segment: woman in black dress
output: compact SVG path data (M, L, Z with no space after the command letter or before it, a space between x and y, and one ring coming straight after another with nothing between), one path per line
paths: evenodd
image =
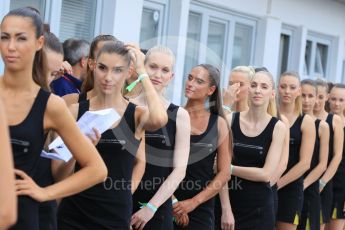
M146 165L144 175L137 190L133 195L133 213L131 225L136 228L144 227L144 229L163 229L168 230L173 228L172 202L171 197L179 184L185 176L190 146L190 139L185 137L185 133L190 133L190 121L189 116L186 110L170 102L164 98L164 92L169 83L173 79L174 56L172 52L168 47L162 46L156 46L148 50L145 59L145 68L160 98L160 100L167 112L169 120L166 126L152 132L145 132L146 152ZM146 106L147 102L141 85L138 86L140 94L134 98L132 97L130 101L141 106ZM142 207L141 203L151 203L158 211L152 210L146 206Z
M328 124L324 121L317 119L316 118L313 113L313 109L317 99L317 84L312 80L306 79L301 82L302 104L302 110L304 114L308 114L315 120L316 138L314 146L314 150L311 162L311 166L304 176L303 186L304 192L304 199L300 222L297 229L303 230L305 229L316 230L320 230L320 221L321 199L319 191L319 179L327 168L329 137L329 129Z
M131 182L134 165L136 158L143 158L145 157L136 155L140 142L145 130L156 130L167 123L167 115L144 68L144 61L143 56L138 47L131 45L124 46L122 42L107 42L100 50L96 59L94 74L94 79L96 92L96 96L90 99L75 105L71 108L72 112L78 119L87 111L91 111L109 108L114 108L121 117L120 121L115 123L112 127L103 133L96 147L107 166L109 174L106 181L96 185L87 190L73 196L63 199L59 207L58 220L58 228L62 230L71 229L129 229L132 210L132 195ZM132 103L123 98L121 91L125 80L129 75L130 54L134 62L146 95L151 95L147 99L148 105L148 109L137 107ZM78 172L80 167L77 163L74 170Z
M287 169L277 183L278 189L278 203L277 224L276 226L278 230L291 230L295 229L299 223L301 213L303 205L303 174L309 169L315 141L316 132L313 118L308 115L301 115L301 88L298 73L286 72L281 75L279 82L279 112L289 120L290 126L290 135L289 156Z
M321 80L316 80L317 88L317 99L313 110L314 114L318 119L326 121L329 126L330 131L329 140L329 150L327 168L322 176L319 181L320 186L321 198L321 213L322 211L320 229L323 230L326 224L330 222L332 213L333 195L333 178L341 161L342 156L343 140L344 133L342 127L342 121L340 117L336 114L328 113L325 109L325 105L329 97L329 90L328 85L325 81Z
M333 192L332 213L331 220L329 224L327 224L327 228L334 230L343 229L345 226L345 176L344 178L345 172L345 150L344 145L345 139L345 135L344 136L343 149L343 153L341 161L337 170L333 178ZM343 113L345 106L345 84L334 84L330 92L329 98L329 102L330 112L337 115L341 118L342 122L343 132L345 133L345 117Z
M219 192L230 177L231 133L223 116L220 91L219 86L220 75L219 70L211 65L206 64L202 64L193 68L189 74L186 84L185 95L188 99L185 108L188 112L191 119L190 152L186 174L186 176L174 194L178 201L173 206L177 224L175 225L175 229L203 229L207 230L214 229L214 196ZM213 169L215 161L215 157L217 162L217 172L215 175ZM209 97L209 111L205 106L205 102Z
M279 163L283 150L287 127L280 121L276 118L275 95L273 77L268 71L258 71L250 81L249 90L249 110L247 111L232 114L232 129L234 141L234 155L232 169L232 177L229 183L229 196L231 200L231 205L234 215L236 229L262 229L273 230L275 225L273 194L271 188L270 181L274 174ZM221 199L224 194L220 193Z
M32 8L26 7L10 11L3 19L1 23L1 40L0 45L1 53L5 66L4 76L0 80L0 90L6 110L5 110L10 128L10 134L17 177L16 184L18 199L18 222L12 229L26 229L39 230L38 206L40 202L61 198L81 191L105 179L107 171L104 163L97 153L96 149L92 144L80 131L63 101L59 97L52 95L46 91L47 87L45 65L45 58L41 51L44 43L43 30L43 24L38 11ZM39 161L46 135L49 130L55 130L62 138L81 167L80 172L71 176L60 182L43 188L37 186L33 178L40 169L37 165Z

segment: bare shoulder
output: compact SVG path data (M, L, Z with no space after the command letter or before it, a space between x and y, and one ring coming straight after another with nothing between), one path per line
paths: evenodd
M231 126L231 125L233 117L233 112L228 112L230 113L225 114L226 121L228 124L230 128Z
M47 111L49 115L58 115L61 111L66 110L67 110L67 106L64 100L60 97L56 95L52 94L51 94L48 100L47 105Z
M323 129L329 129L328 123L322 120L320 122L320 128Z
M305 116L304 114L304 118L302 122L302 130L305 129L309 129L309 128L314 126L314 120L310 115L306 114Z
M79 94L75 93L71 94L68 94L63 96L62 98L66 103L68 105L74 104L78 102L79 96Z
M224 117L218 116L218 122L217 120L218 128L218 129L222 130L226 129L224 130L228 130L229 125L228 124L226 120L227 119L222 118Z
M337 126L342 124L342 120L340 116L335 114L333 116L333 127L337 127Z
M285 116L281 114L280 116L280 120L288 127L290 127L290 123L286 116Z
M189 121L187 122L190 122L190 118L188 113L183 107L179 107L177 113L177 121L185 122Z
M45 114L45 118L47 122L47 127L45 128L51 128L55 129L56 127L57 121L61 121L66 118L69 114L69 112L66 104L64 100L58 96L51 94L48 100Z
M275 137L276 133L278 135L285 134L285 133L287 129L287 124L284 124L286 123L280 120L279 119L275 125L273 132Z

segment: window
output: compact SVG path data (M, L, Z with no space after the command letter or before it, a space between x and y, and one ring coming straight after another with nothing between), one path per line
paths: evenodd
M148 49L162 42L162 36L164 35L165 23L166 21L164 16L166 15L167 4L165 1L161 2L148 1L144 1L144 5L142 15L141 25L140 38L140 48Z
M279 58L278 69L278 73L281 74L286 71L288 70L288 60L289 56L290 40L290 36L286 34L281 34L280 39Z
M232 69L236 66L243 65L249 65L251 62L252 47L253 35L253 27L239 23L236 23L235 28L235 32L234 43L232 59Z
M60 33L59 37L62 42L67 39L73 37L84 39L90 41L93 39L94 35L95 21L97 5L97 1L91 0L62 0L62 5L60 27Z
M311 41L307 41L306 43L305 56L304 73L305 75L309 75L310 74L311 58L312 43Z
M11 0L10 3L10 10L23 7L30 6L35 8L39 10L41 15L41 18L44 19L45 7L46 1L44 0Z
M201 63L209 63L219 68L221 75L221 87L224 87L228 81L229 68L238 65L251 65L253 60L255 32L258 19L254 17L230 11L231 10L217 8L208 4L197 1L192 1L190 7L187 32L187 40L185 53L184 76L184 85L188 74L192 67ZM186 98L182 97L181 103L184 104Z
M185 58L184 75L186 76L194 66L198 64L199 60L199 49L201 33L201 16L202 15L191 12L189 15L188 24L187 38L186 47L186 51Z
M323 77L327 78L329 74L330 64L330 50L332 42L332 38L327 37L323 35L319 35L313 32L309 33L307 38L305 51L305 55L304 74L312 78Z
M327 64L328 50L328 46L326 45L321 44L317 43L316 49L315 64L314 72L323 76L325 76Z
M206 63L211 64L221 69L223 65L224 51L225 46L224 41L225 43L226 24L219 22L214 21L210 21L209 24L208 35L207 40L207 44Z

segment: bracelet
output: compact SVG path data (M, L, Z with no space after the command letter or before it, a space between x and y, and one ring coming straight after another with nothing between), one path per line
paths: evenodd
M126 90L130 92L138 83L144 79L145 78L150 76L146 73L141 73L143 74L140 74L136 80L126 87Z
M172 201L172 205L173 205L178 202L178 199L176 198L175 197Z
M322 188L326 186L327 183L323 180L321 179L319 179L319 183Z
M154 214L156 212L158 208L150 203L149 202L146 204L146 208L147 206Z
M231 108L230 107L226 105L222 105L223 109L228 111L231 112L232 112Z
M230 168L230 172L232 176L234 168L234 167L231 163Z

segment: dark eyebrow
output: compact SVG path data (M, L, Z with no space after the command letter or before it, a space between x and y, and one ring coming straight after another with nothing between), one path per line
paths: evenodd
M16 33L15 36L27 35L26 34L26 32L19 32L21 33ZM6 35L9 36L10 34L6 32L1 32L2 35Z
M100 62L99 62L96 64L104 67L108 67L106 65Z

